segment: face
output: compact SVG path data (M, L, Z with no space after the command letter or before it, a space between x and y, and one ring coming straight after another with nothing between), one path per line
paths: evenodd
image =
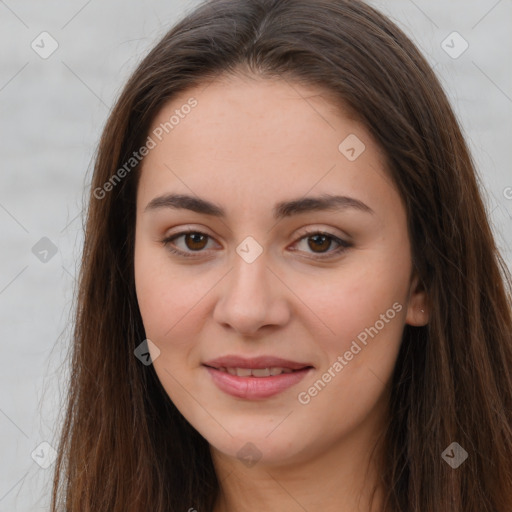
M178 95L157 115L150 132L149 152L143 161L137 195L135 262L136 291L147 338L152 341L153 366L166 392L187 420L205 437L215 451L225 457L256 458L271 465L297 462L320 454L364 431L377 430L386 413L388 383L396 360L405 324L422 325L427 322L423 293L418 290L412 270L406 215L402 202L385 170L382 154L364 126L334 107L319 90L286 82L231 76Z

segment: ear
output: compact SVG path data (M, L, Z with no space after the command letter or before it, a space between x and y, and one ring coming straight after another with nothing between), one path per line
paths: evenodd
M410 284L407 312L405 323L414 326L423 326L427 324L429 319L429 312L427 308L427 294L423 287L419 282L418 276L415 273Z

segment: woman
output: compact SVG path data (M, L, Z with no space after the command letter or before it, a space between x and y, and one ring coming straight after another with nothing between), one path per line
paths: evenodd
M505 512L512 509L512 327L509 272L496 248L468 149L439 81L411 41L389 20L362 2L343 0L213 0L200 5L165 36L137 68L114 107L102 137L92 183L78 297L70 394L54 482L52 511L247 511L294 510L416 512Z

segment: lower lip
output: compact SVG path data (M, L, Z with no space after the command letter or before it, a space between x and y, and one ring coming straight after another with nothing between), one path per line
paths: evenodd
M214 382L220 390L228 394L239 398L250 399L264 399L275 395L291 387L301 381L312 368L307 368L289 373L284 373L279 375L266 377L241 377L234 375L209 367L205 367L210 374Z

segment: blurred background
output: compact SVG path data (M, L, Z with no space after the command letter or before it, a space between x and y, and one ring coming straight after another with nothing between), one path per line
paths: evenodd
M136 65L159 38L199 2L191 0L70 0L66 2L26 0L0 0L0 43L2 47L0 73L0 227L0 331L2 354L0 361L0 512L48 510L52 474L65 390L74 288L83 237L82 227L85 192L90 181L95 150L111 106ZM512 37L512 0L391 0L369 2L392 18L419 46L440 78L456 112L473 153L496 238L510 268L512 260Z

